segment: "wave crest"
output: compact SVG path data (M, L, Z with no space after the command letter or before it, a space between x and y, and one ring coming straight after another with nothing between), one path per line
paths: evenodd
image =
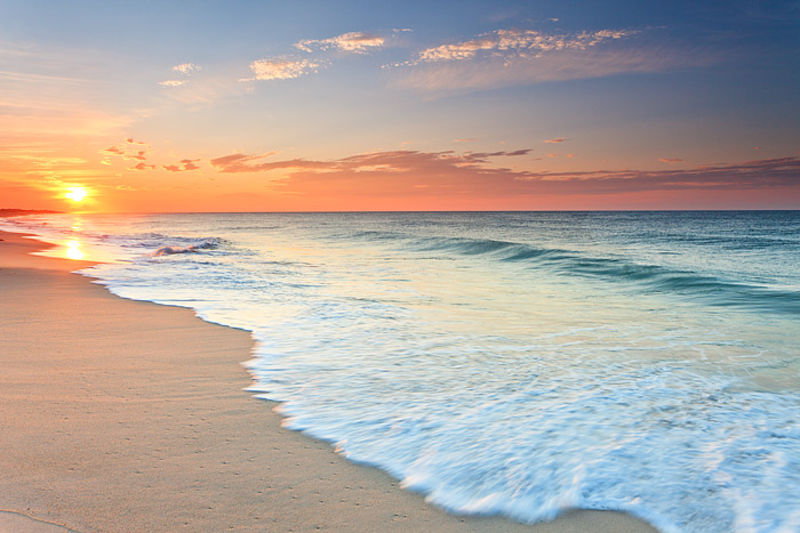
M196 244L185 246L163 246L154 251L151 255L154 257L160 257L178 254L193 253L197 253L203 250L215 249L219 247L220 243L219 239L208 239Z
M796 314L800 313L800 291L780 290L728 279L707 273L678 269L660 265L639 263L620 257L595 257L579 251L555 248L539 247L529 244L501 240L435 236L424 237L394 232L360 231L352 235L357 238L380 242L396 241L405 249L418 252L439 252L467 256L482 256L502 262L522 263L563 275L589 277L615 283L630 283L647 292L670 293L691 297L710 305L728 307L741 307L763 311Z

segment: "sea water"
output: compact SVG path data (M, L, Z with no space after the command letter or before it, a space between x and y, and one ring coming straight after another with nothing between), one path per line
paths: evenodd
M643 518L663 531L800 531L800 212L512 212L506 213L188 214L91 216L53 215L5 219L0 226L13 231L28 231L61 246L46 253L106 261L82 271L122 297L193 308L205 320L250 330L257 343L249 367L255 397L278 401L286 426L330 442L350 460L379 466L434 503L456 513L501 514L523 522L547 520L570 508L622 510Z

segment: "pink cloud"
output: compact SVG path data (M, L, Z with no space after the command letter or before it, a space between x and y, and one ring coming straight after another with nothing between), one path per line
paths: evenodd
M542 142L552 144L562 143L568 140L568 139L561 137L557 137L559 138L554 138L545 140Z
M123 155L124 151L120 148L116 146L112 146L107 148L102 151L104 153L118 155Z
M658 158L657 160L658 162L667 163L672 163L683 162L684 160L680 158Z
M124 142L119 145L112 146L101 151L101 153L107 156L118 156L125 160L133 160L144 161L148 158L146 157L147 149L142 150L138 149L138 146L148 146L143 142L134 140L133 138L127 138Z
M254 61L249 65L254 77L240 80L241 81L270 80L285 80L298 78L317 71L321 63L304 59L300 60L296 60L283 58L266 58Z
M468 152L458 156L452 151L429 153L410 151L395 151L360 154L332 161L319 161L300 159L264 162L263 159L275 154L275 152L259 155L233 154L210 160L211 164L220 171L226 173L249 172L289 169L306 169L322 172L344 171L363 172L377 169L397 171L404 171L407 165L424 159L447 162L448 165L457 165L461 167L474 167L494 157L513 157L529 154L530 148L513 151L481 152Z
M297 48L309 53L316 49L326 50L332 48L348 52L365 53L372 48L379 48L383 46L386 40L383 37L362 32L350 32L338 36L320 40L313 40L309 39L300 41L294 45Z
M195 170L201 167L195 164L200 159L184 159L180 161L180 164L162 165L162 169L172 172L178 172Z
M637 170L631 169L564 172L545 172L509 169L493 165L489 158L525 155L530 150L484 153L426 152L399 150L359 154L335 160L310 160L300 159L265 161L263 155L232 154L211 160L211 164L219 171L225 173L282 171L273 176L286 192L302 193L313 188L315 194L386 195L417 194L424 190L426 194L466 194L493 197L511 195L572 194L588 195L625 193L646 191L741 190L800 186L800 158L794 157L674 170Z

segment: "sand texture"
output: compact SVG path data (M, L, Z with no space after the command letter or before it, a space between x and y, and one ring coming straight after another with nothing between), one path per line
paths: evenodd
M21 532L319 531L654 531L649 526L622 513L575 511L551 523L528 527L501 519L452 516L426 503L421 496L400 489L398 482L376 469L352 464L334 452L329 445L285 429L270 403L254 399L242 389L251 383L240 362L250 359L250 333L202 322L189 310L121 299L82 276L68 273L81 263L26 255L44 246L16 235L0 232L0 404L0 531Z

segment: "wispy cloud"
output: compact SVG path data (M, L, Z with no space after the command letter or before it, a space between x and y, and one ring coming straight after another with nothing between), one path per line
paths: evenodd
M530 148L512 151L480 152L467 152L461 155L451 151L428 153L413 151L404 151L374 152L356 155L336 160L322 161L299 159L272 161L262 161L277 153L251 155L236 153L210 160L211 164L221 172L228 173L253 172L288 169L312 169L319 172L346 171L359 172L377 169L400 171L414 169L414 163L422 160L439 161L462 168L470 167L478 168L491 158L520 156L530 153Z
M704 65L712 60L707 55L698 53L691 54L646 40L642 31L626 29L611 29L573 33L546 33L534 30L500 29L466 40L429 47L417 53L411 60L390 65L397 68L393 85L398 87L434 91L473 90L514 85L599 77L628 72L644 72L661 71L677 67Z
M564 192L580 192L589 194L656 190L746 190L762 188L800 186L800 157L786 157L774 159L750 161L739 163L696 167L688 169L660 170L603 170L572 172L525 172L515 178L519 181L551 187Z
M546 52L569 50L585 50L607 41L621 39L639 33L633 30L604 30L571 34L547 34L533 30L500 29L462 42L441 45L423 50L411 64L417 64L427 62L449 61L470 59L483 55L498 55L509 59L515 57L539 57Z
M115 112L105 102L104 96L109 89L111 82L94 74L108 64L102 54L94 50L82 50L78 53L74 50L56 46L50 47L32 44L11 43L0 40L0 83L2 87L0 99L0 120L2 137L14 137L53 141L57 138L81 136L102 137L115 134L132 121L134 117Z
M137 171L161 169L171 172L181 172L195 170L201 168L196 164L201 159L181 159L178 163L170 164L157 164L149 163L150 157L151 146L145 142L129 137L122 142L104 149L99 152L105 157L101 163L105 165L111 165L111 158L118 158L129 161L138 161L138 163L127 169Z
M129 137L119 144L113 145L100 151L100 154L104 156L103 164L110 165L110 158L114 157L118 157L124 160L144 162L148 159L148 153L151 147L143 142ZM145 166L137 165L132 169L137 170L144 170ZM146 165L146 167L155 168L151 165Z
M363 32L350 32L333 37L319 40L310 39L302 40L293 45L300 50L310 53L315 50L325 50L334 49L347 52L360 53L366 53L371 49L383 47L385 43L385 38L380 36Z
M683 162L683 159L679 158L658 158L657 160L658 162L667 163L672 163Z
M195 164L200 159L182 159L179 164L164 165L161 167L165 170L172 172L178 172L195 170L201 168Z
M279 80L294 79L312 73L317 72L321 64L318 62L304 59L298 60L283 58L267 58L254 61L249 65L254 77L240 80L241 81L268 80Z
M189 74L201 70L201 66L191 63L184 63L182 64L176 65L172 67L172 71L184 74Z
M127 170L140 171L147 170L151 170L155 169L155 165L149 164L143 163L145 162L141 162L131 167Z
M164 87L178 87L184 85L189 81L187 80L164 80L166 81L162 81L158 82L158 84Z
M112 146L100 151L103 153L107 155L122 155L126 152L123 149L117 146Z
M568 140L568 139L562 137L559 137L555 138L547 139L543 141L544 143L553 144L562 143Z
M183 75L183 79L171 79L158 82L162 87L172 88L179 87L186 85L189 81L188 77L201 70L201 66L191 63L184 63L173 66L171 70L176 73Z
M800 187L800 158L793 157L684 169L656 170L603 170L564 172L517 170L496 166L497 158L514 157L528 154L530 149L512 151L468 153L410 151L406 150L366 153L333 160L312 160L302 159L266 161L275 153L257 155L233 154L210 160L211 164L221 173L266 172L287 191L302 191L312 184L317 192L345 193L357 195L378 194L416 194L420 192L442 194L481 194L495 197L520 194L610 194L647 191L746 190L781 187Z
M324 169L329 167L329 162L305 160L301 159L286 160L270 162L263 162L264 159L276 154L276 151L264 154L259 154L251 155L238 153L220 157L211 160L210 163L220 171L227 173L250 172L266 171L278 169L297 168L313 168Z

